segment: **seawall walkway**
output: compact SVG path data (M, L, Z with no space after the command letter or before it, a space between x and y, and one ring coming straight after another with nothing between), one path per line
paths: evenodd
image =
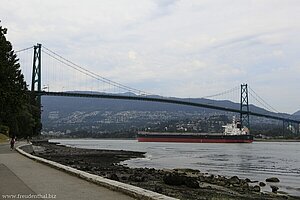
M124 194L114 191L105 188L81 179L50 167L39 163L20 155L16 150L10 151L8 144L0 144L0 199L45 199L68 200L84 199L87 200L131 200L132 198Z

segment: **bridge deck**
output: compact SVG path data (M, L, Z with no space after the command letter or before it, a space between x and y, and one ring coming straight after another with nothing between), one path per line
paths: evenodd
M299 124L300 122L299 120L289 119L283 117L266 114L258 113L249 111L249 112L231 108L223 107L215 105L211 105L207 104L192 102L188 101L184 101L171 98L147 97L149 96L130 96L120 95L104 94L106 93L100 94L87 94L71 92L50 92L43 91L39 92L35 92L36 94L37 95L58 96L80 97L95 98L104 98L113 99L134 100L147 101L156 102L169 103L174 104L190 106L207 108L212 109L231 112L246 114L253 115L251 116L263 117L271 119L286 121Z

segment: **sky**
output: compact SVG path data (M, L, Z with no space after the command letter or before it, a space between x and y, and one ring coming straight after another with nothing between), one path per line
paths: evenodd
M280 112L293 113L300 109L300 76L300 0L160 0L87 0L83 1L65 0L0 0L0 15L1 25L9 29L7 36L16 50L28 47L40 42L50 49L102 76L129 86L156 94L168 96L196 98L218 93L240 85L245 82L262 98Z

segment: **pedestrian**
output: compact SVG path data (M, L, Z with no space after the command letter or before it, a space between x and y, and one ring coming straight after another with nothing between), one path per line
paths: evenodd
M11 150L15 149L14 148L15 143L16 141L14 135L11 139L10 144Z

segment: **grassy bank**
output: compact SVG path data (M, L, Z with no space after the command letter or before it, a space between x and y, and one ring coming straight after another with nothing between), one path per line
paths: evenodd
M9 141L9 139L6 135L2 134L0 134L0 143L3 143Z

